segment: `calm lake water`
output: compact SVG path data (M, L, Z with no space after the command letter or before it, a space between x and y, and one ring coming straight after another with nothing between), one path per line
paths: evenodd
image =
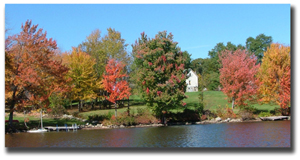
M82 130L66 132L65 131L41 133L29 133L7 134L5 136L5 146L8 147L290 147L290 121L269 121L267 122L255 122L233 123L210 124L200 125L183 125L163 127L135 128L116 129L94 130Z

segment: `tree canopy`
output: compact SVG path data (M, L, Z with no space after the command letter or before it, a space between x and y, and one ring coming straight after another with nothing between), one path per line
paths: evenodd
M251 37L247 38L246 43L246 47L248 51L254 53L257 58L257 63L261 63L262 61L263 55L264 57L264 52L266 52L267 48L271 45L272 41L272 37L271 36L267 36L263 34L259 34L256 38Z
M67 75L71 80L72 81L68 84L72 87L71 93L70 94L73 100L77 100L80 101L93 99L97 97L97 93L93 92L97 89L101 89L102 88L101 81L98 81L96 75L94 74L95 70L94 71L94 66L96 63L94 59L89 55L86 53L82 51L80 47L78 48L73 47L71 52L68 52L63 55L63 60L64 64L70 68L70 69ZM80 108L79 106L79 110L80 112Z
M247 53L246 50L241 50L239 49L235 51L224 50L220 56L222 67L220 70L220 81L223 87L222 91L230 98L227 100L232 101L232 110L235 104L239 106L246 106L248 101L253 100L255 95L256 95L258 86L257 85L258 82L255 76L257 74L260 64L256 65L256 57L253 55Z
M32 25L32 21L26 21L24 25L21 26L21 33L8 37L5 44L5 57L7 58L5 61L5 98L7 103L10 107L10 125L12 124L13 112L16 105L20 107L30 106L41 107L48 107L51 94L55 92L65 92L69 88L65 85L68 81L65 77L69 69L62 64L62 62L54 59L57 47L56 41L46 37L48 35L42 29L38 29L38 25Z
M289 107L290 87L290 47L275 43L270 46L266 51L262 60L261 66L259 70L258 76L261 83L259 90L261 97L261 101L267 103L271 102L275 102L279 104L281 108L285 108Z
M184 106L183 99L187 97L185 96L186 86L186 69L184 65L186 60L185 57L178 46L177 47L177 42L173 42L173 36L171 33L167 35L167 31L160 32L152 39L148 38L143 32L140 37L133 47L133 52L135 52L135 58L134 62L138 68L137 75L137 84L141 86L143 99L145 100L148 106L152 108L156 115L162 115L162 112L168 111L171 109Z

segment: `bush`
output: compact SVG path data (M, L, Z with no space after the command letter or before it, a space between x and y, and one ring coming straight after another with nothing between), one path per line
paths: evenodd
M106 114L102 115L96 115L88 116L89 123L90 122L95 121L99 121L100 123L106 119L106 120L110 120L111 119L111 115L109 114L104 115Z
M242 120L250 120L254 119L254 117L253 112L252 112L248 110L240 110L239 113L240 117L241 115Z
M167 118L169 122L193 122L200 121L200 115L198 110L191 110L186 108L182 113L178 112L179 113L172 113L170 112L166 114L166 118Z
M106 120L106 118L102 123L103 126L107 126L112 125L111 121L110 120Z
M151 114L149 109L145 108L137 108L137 114L138 116L145 115L150 115Z
M223 118L225 114L225 112L224 108L219 105L218 105L217 109L215 111L215 115L218 117Z
M124 113L120 113L116 118L114 115L111 117L111 123L114 125L123 125L128 126L136 124L135 118L133 116L129 116L128 117L127 112L122 112Z
M137 110L137 114L135 118L136 118L136 123L139 124L143 124L158 123L158 120L153 116L148 108L138 108Z
M67 114L68 113L65 108L66 107L61 106L63 105L59 105L55 107L54 106L51 110L47 110L49 115L57 117L58 116L62 116L63 114Z
M72 113L72 116L75 117L79 117L79 111L76 111Z
M236 115L231 108L226 105L225 114L224 112L223 118L226 118L224 119L229 118L236 118Z
M136 115L133 114L133 109L130 115L129 117L127 113L127 112L120 113L116 118L111 111L106 115L93 116L89 116L89 119L92 120L102 120L103 118L102 125L106 126L109 125L123 125L127 126L139 124L143 124L158 123L158 120L151 114L150 110L149 110L146 108L142 109L140 108L137 110L138 114Z
M273 115L269 112L260 112L258 115L258 117L268 117Z
M283 116L281 115L288 116L290 115L290 108L284 109L280 108L276 108L273 110L269 112L277 116Z
M209 110L207 110L203 111L204 115L208 118L206 119L215 118L217 117L217 115Z
M201 121L206 120L207 119L206 115L202 115L201 117Z

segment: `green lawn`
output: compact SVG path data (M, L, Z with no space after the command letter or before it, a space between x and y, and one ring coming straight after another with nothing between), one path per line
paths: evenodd
M204 93L204 97L205 109L215 110L219 107L217 106L226 107L226 105L229 107L231 107L231 103L227 101L227 97L223 92L219 91L205 91ZM270 111L276 109L274 108L279 108L279 105L265 104L262 105L258 104L252 104L257 110L262 111ZM234 110L237 111L237 110L238 109Z
M96 110L87 112L83 112L79 113L79 116L84 118L86 119L89 117L87 116L100 115L104 115L110 113L108 112L112 112L113 114L115 113L115 109L106 109L102 110ZM130 112L133 113L137 113L137 109L140 108L146 108L146 105L136 105L134 106L130 106ZM117 108L117 113L119 114L125 112L127 112L127 105L126 107L118 109Z
M219 107L223 108L227 107L225 106L231 107L231 103L228 102L226 96L223 92L219 91L205 91L204 94L204 101L205 105L204 109L215 110ZM187 108L190 109L194 109L194 106L198 104L199 102L199 94L202 92L188 92L185 94L189 97L183 101L187 103ZM137 108L146 108L146 106L138 95L132 95L130 98L130 109L135 113L137 112ZM114 109L107 109L105 110L100 110L85 112L80 113L81 116L85 118L92 115L106 114L110 112L114 113ZM275 109L280 107L278 105L262 104L264 105L256 104L251 105L254 106L258 111L262 111L267 112ZM183 108L179 108L171 110L171 112L181 112L185 109L182 107ZM127 107L119 109L118 108L118 113L126 112L127 111ZM237 107L234 111L234 112L238 113L238 109Z

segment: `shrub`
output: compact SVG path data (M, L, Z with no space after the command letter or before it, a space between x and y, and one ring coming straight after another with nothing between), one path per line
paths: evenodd
M247 110L240 110L239 113L240 117L241 115L242 120L249 120L254 119L254 116L252 112Z
M222 118L236 118L236 115L231 108L226 105L225 113L224 114Z
M215 115L218 117L223 118L225 114L225 112L224 108L219 105L218 105L217 109L215 111Z
M88 116L88 117L89 122L95 121L99 121L100 123L105 120L110 120L111 119L111 115L109 114L105 114L103 115L96 115Z
M106 120L106 118L102 123L103 126L107 126L112 125L111 121L110 120Z
M137 109L136 122L138 124L143 124L158 123L158 120L153 116L148 108L139 108Z
M138 116L145 115L150 115L151 113L149 109L147 108L137 108L137 114Z
M280 108L276 108L273 110L269 112L277 116L285 115L286 116L290 115L290 108L284 109Z
M203 112L205 116L206 114L207 119L214 118L218 117L217 116L214 112L209 111L211 110L206 110L204 111Z
M72 113L73 118L74 117L78 117L79 115L79 111L76 111Z
M207 118L205 114L201 116L201 121L208 119Z
M273 115L269 112L260 112L258 115L258 117L268 117Z
M182 113L178 112L176 113L172 113L170 112L166 114L166 118L167 118L169 122L193 122L200 121L201 117L198 111L196 110L191 110L186 108Z
M54 107L50 110L46 110L51 112L48 112L49 115L57 117L58 116L62 116L63 114L67 114L67 112L65 108L66 107L61 106L63 105L59 105L55 107Z
M129 116L128 117L127 112L122 112L124 113L121 113L116 117L113 115L110 121L113 125L123 125L128 126L136 124L136 121L134 117L133 116Z

